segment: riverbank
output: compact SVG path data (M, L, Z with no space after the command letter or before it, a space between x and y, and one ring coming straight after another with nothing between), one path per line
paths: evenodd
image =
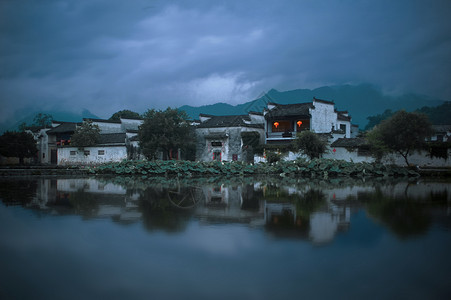
M241 162L203 162L181 161L125 161L118 163L110 163L92 166L53 166L49 165L5 166L0 166L0 176L29 175L124 175L145 177L164 176L182 176L186 177L201 176L233 176L256 175L296 176L313 178L344 177L415 177L420 176L451 177L451 168L436 168L432 169L424 168L410 168L372 163L351 163L343 161L324 159L284 161L273 163L246 164Z
M77 165L69 166L36 165L22 166L0 166L0 176L41 175L116 175L139 176L143 178L158 176L182 176L186 177L201 176L233 176L256 175L275 175L283 177L294 176L313 178L360 177L451 177L451 168L411 168L372 163L351 163L343 161L324 159L284 161L273 163L246 164L241 162L203 162L181 161L125 161L118 163L110 163L92 166L81 166Z

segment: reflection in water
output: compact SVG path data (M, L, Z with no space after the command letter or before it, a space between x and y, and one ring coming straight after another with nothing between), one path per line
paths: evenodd
M450 212L450 183L442 182L406 182L360 181L347 184L341 181L321 181L317 182L269 180L253 180L230 182L224 182L161 180L140 181L132 178L99 179L85 178L68 178L64 179L46 178L22 180L7 179L0 181L1 196L4 203L10 205L21 205L49 212L54 215L80 214L84 219L101 218L110 218L117 223L126 224L142 222L148 230L183 231L192 218L207 224L238 223L264 227L266 231L272 235L281 237L288 236L308 239L315 244L322 244L332 241L337 233L349 230L352 214L363 209L373 218L383 224L399 237L403 238L425 233L438 216L448 216ZM441 218L445 226L449 226L449 218Z
M449 299L451 235L450 182L428 182L341 180L321 181L287 178L216 180L209 179L175 180L154 178L146 181L124 177L104 179L35 177L27 179L0 178L0 283L0 299L148 299L280 299L298 298L393 299Z

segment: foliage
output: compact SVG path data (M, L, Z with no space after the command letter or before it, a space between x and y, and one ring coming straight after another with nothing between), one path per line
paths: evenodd
M443 103L443 104L436 107L431 107L425 106L420 109L416 110L416 112L426 114L431 122L436 125L444 125L451 124L451 101L448 101Z
M378 114L374 116L371 116L367 117L368 121L367 125L365 126L364 130L369 130L371 129L382 122L382 121L387 119L391 117L394 113L392 110L388 109L386 109L382 114Z
M82 123L82 125L77 127L74 133L71 138L71 145L81 148L85 147L94 146L98 141L100 137L100 129L97 125L92 123L92 121L86 121Z
M36 126L44 127L45 128L50 127L53 120L53 116L49 114L38 113L34 118L33 120L33 124Z
M266 154L266 158L268 163L273 163L277 162L281 160L281 153L276 151L267 151Z
M266 152L271 152L271 151L280 153L285 154L293 150L293 145L291 144L259 144L253 149L255 149L255 153L262 155Z
M243 139L243 144L244 146L248 146L257 147L260 143L260 134L257 132L242 132L241 135L242 141Z
M451 101L448 101L438 106L434 107L425 106L419 109L415 110L415 112L427 115L432 124L439 125L444 125L451 124ZM365 126L365 130L369 130L379 124L383 121L391 117L396 113L391 110L387 108L383 113L372 116L367 117L369 123Z
M451 148L451 142L449 141L445 142L435 141L433 142L428 142L428 144L429 154L431 158L437 157L435 158L441 158L447 160L448 158L448 149Z
M174 109L168 108L164 111L148 110L144 115L144 123L139 127L138 136L142 152L148 159L155 159L158 151L162 151L165 159L171 159L172 157L171 153L176 152L180 149L186 153L190 153L194 147L194 143L195 139L194 135L194 131L191 127L187 119L188 118L185 112Z
M389 119L385 120L368 134L368 140L372 148L379 152L382 155L388 152L394 152L400 154L404 158L407 165L409 165L408 156L412 151L422 149L424 148L426 144L425 139L429 137L432 133L432 127L425 114L411 113L402 110L399 111Z
M295 140L293 141L295 149L299 149L311 159L316 158L320 158L325 151L326 151L326 147L327 143L320 138L316 133L309 131L303 131L298 133Z
M373 176L378 177L419 176L416 172L402 167L392 166L376 163L353 163L344 161L325 159L314 159L310 161L303 160L291 161L280 161L273 163L248 164L240 162L220 162L216 161L210 162L178 161L162 161L158 160L150 161L126 161L119 163L109 163L91 167L88 169L91 174L106 174L138 176L145 178L160 176L174 176L180 179L191 178L195 176L208 176L213 180L219 176L230 177L242 176L271 175L276 174L286 178L293 176L296 178L307 178L360 177Z
M25 158L34 157L37 152L36 142L31 134L24 132L14 132L6 131L0 138L0 154L6 157L18 157L21 165L23 163Z
M43 128L47 128L51 127L51 124L53 120L53 116L49 114L39 113L37 114L36 114L33 120L33 124L27 124L26 122L22 122L18 127L18 128L20 132L24 131L28 129L33 131L36 129Z
M119 121L120 119L120 118L139 119L141 118L140 114L136 112L129 110L122 110L113 114L109 119L109 120L114 121Z

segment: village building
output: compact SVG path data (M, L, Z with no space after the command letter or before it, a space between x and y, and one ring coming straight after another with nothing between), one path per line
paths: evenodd
M433 134L430 139L430 141L444 142L451 141L451 125L432 125L433 133Z
M351 136L355 136L358 131L358 127L352 126L350 117L347 111L336 111L334 102L313 98L313 102L283 105L274 103L269 103L263 113L265 121L265 144L287 144L292 142L296 138L296 134L305 130L309 130L313 132L322 134L325 133L330 134L331 142L339 138L351 138Z
M100 131L99 139L96 145L81 148L71 145L71 138L77 127L83 123L65 122L60 122L56 121L52 122L52 128L45 131L38 139L38 144L47 145L47 149L43 147L40 163L48 163L61 165L72 164L95 164L109 162L118 162L123 160L132 158L137 159L142 158L139 152L139 147L137 139L138 129L144 120L138 119L121 119L118 121L114 121L98 119L83 119L83 122L91 122L99 127ZM50 159L44 159L47 152Z
M200 114L200 121L196 126L196 160L201 161L244 161L253 162L254 158L253 153L246 142L246 134L254 135L255 139L258 139L258 144L263 144L265 139L264 132L264 119L262 113L251 112L247 115L216 116Z

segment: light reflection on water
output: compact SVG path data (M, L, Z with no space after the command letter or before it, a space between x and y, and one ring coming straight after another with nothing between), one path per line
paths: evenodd
M0 222L2 267L0 273L0 298L61 298L70 299L107 297L112 298L232 298L272 299L282 297L389 298L444 298L450 295L451 263L448 257L451 249L451 183L444 181L311 181L267 178L215 181L198 179L192 181L157 179L146 181L128 178L100 179L78 178L59 179L41 178L0 179Z

